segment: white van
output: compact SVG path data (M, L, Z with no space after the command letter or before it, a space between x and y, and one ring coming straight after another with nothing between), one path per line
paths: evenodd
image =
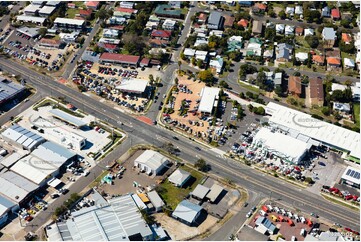
M306 221L304 217L300 217L300 221L303 223L307 222Z
M305 231L306 233L305 229L301 229L300 234L301 236L305 236Z
M273 211L273 207L271 205L267 205L267 208L270 209L268 210L272 212Z
M279 208L278 207L274 207L274 211L279 214L280 212Z

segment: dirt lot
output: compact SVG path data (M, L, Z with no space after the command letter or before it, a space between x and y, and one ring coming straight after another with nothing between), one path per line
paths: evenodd
M121 165L125 167L126 169L123 175L120 179L116 177L113 181L113 185L105 184L101 185L98 190L104 190L105 193L110 194L126 194L130 192L136 193L144 188L151 186L155 186L158 180L162 178L159 176L148 176L147 174L138 172L138 169L133 168L134 160L144 152L140 150L134 153L131 157L121 164ZM138 187L134 187L134 182L138 183ZM170 169L176 166L173 165ZM113 173L114 174L116 173L115 169ZM166 173L167 174L169 173L169 169Z
M206 219L202 222L200 226L196 227L190 227L187 225L182 223L171 217L168 217L166 214L162 213L156 213L158 214L154 214L154 216L157 222L161 224L163 228L167 231L170 236L172 240L186 240L187 238L191 238L205 232L216 224L218 219L210 215L208 215Z
M194 82L193 80L189 80L185 77L178 77L179 81L179 85L187 86L188 89L192 91L192 94L188 93L179 92L178 94L172 95L176 98L174 105L174 113L170 114L171 119L176 120L181 123L191 127L193 129L193 133L200 132L206 132L209 127L209 123L202 120L203 126L199 126L191 125L189 121L200 121L201 114L197 113L194 117L192 113L185 116L179 116L181 104L184 99L192 101L188 103L190 103L189 110L193 110L197 103L196 101L200 99L200 93L205 84L203 83Z

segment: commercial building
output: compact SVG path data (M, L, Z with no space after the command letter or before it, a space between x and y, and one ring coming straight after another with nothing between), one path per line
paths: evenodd
M180 202L172 214L172 217L190 226L193 225L203 209L201 206L197 205L186 200L182 200L184 201Z
M148 84L148 82L149 81L140 79L132 78L123 78L121 82L116 88L122 92L129 93L141 94L144 93Z
M135 240L139 241L144 240L153 240L153 232L143 219L141 214L131 195L125 195L120 197L114 198L104 203L85 208L72 213L71 218L67 221L54 224L51 228L47 228L46 232L48 236L48 240L55 241L64 240L91 241L130 241Z
M130 66L137 67L139 63L140 59L140 56L128 55L119 54L111 53L103 53L100 57L99 61L102 64L106 63L119 64L126 66Z
M359 147L361 146L360 135L359 133L319 120L311 117L311 115L270 102L265 109L267 114L272 116L269 119L269 125L276 126L287 132L302 136L306 139L321 142L323 145L345 152L343 157L347 159L355 159L359 160L361 156L361 150Z
M148 208L142 200L138 195L139 194L132 194L131 196L133 199L135 203L139 209L139 210L148 209Z
M150 201L154 207L156 212L158 212L162 210L163 206L165 206L165 204L161 197L160 197L156 191L152 191L147 194Z
M59 109L52 109L48 112L53 116L61 120L78 128L80 128L87 125L87 123L80 119Z
M201 90L200 97L201 95L201 99L198 110L199 111L206 114L212 114L213 110L213 108L217 106L218 104L219 93L220 89L218 88L209 87L205 87Z
M38 45L41 47L56 49L58 49L60 46L61 45L61 41L59 40L43 38L39 41L38 40Z
M7 222L8 218L10 212L13 211L17 210L18 208L17 204L16 204L13 202L4 197L0 196L0 226L4 225Z
M166 157L159 153L155 151L151 150L145 150L140 156L136 158L134 162L134 166L140 168L140 170L145 172L149 175L154 174L152 175L157 175L164 169L165 169L169 162L169 161Z
M24 27L20 27L22 28L17 28L16 31L27 36L31 38L34 38L39 35L39 28L34 28Z
M201 201L204 199L210 190L209 188L204 186L200 184L198 184L195 189L191 192L191 196Z
M360 173L359 169L353 168L355 167L348 166L342 176L341 179L340 183L343 184L345 184L359 189L360 187Z
M272 235L275 234L277 228L276 227L270 220L262 216L259 216L256 221L255 223L256 225L255 230L263 234L268 234Z
M4 140L8 142L17 147L21 148L25 150L31 151L37 147L38 146L46 141L43 137L38 135L33 132L26 129L16 124L16 125L11 126L4 131L1 135Z
M5 197L13 202L17 204L23 204L38 188L38 186L34 183L19 175L11 171L10 171L0 174L0 196Z
M76 40L80 33L76 31L71 32L73 33L59 33L60 40L63 42L68 43L75 43Z
M7 168L9 168L24 156L25 156L25 154L21 154L19 153L20 151L16 152L15 152L9 155L2 159L1 160L1 165Z
M305 156L312 145L288 135L283 134L278 132L272 132L270 129L262 127L257 133L253 139L253 145L260 147L276 156L277 156L286 161L293 164L300 164L304 156Z
M85 26L85 21L83 20L72 19L66 18L59 18L59 17L55 19L54 24L54 28L63 29L76 29L80 30L84 28Z
M191 176L189 172L183 170L178 168L178 169L173 172L168 178L169 182L173 183L174 185L178 187L182 187L189 179Z
M37 5L30 4L24 8L23 12L27 15L31 15L31 16L36 14L37 13L38 13L41 8L41 6Z
M224 20L224 18L220 12L214 11L209 15L209 16L207 25L208 29L218 30L223 28Z
M99 8L100 4L100 2L98 1L87 1L85 2L86 8L94 10L97 10Z
M57 8L53 6L45 6L41 8L38 13L39 13L39 16L46 17L50 16L55 10Z
M33 155L49 163L55 164L55 166L59 168L60 167L64 164L69 162L73 158L77 155L62 146L57 144L50 141L48 141L40 145L34 150L33 149L32 155Z
M213 184L211 188L210 187L210 191L211 192L207 193L206 198L212 203L214 203L223 191L223 187L221 187L221 186L217 184Z
M46 20L46 18L42 17L37 17L24 15L20 15L16 17L17 21L23 22L26 23L33 23L39 25L43 25Z
M26 89L25 87L14 82L8 80L0 76L0 104L4 103L16 97L21 95Z

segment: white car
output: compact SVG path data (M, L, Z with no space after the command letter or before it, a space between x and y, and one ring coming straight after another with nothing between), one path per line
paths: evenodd
M88 175L89 175L90 172L89 171L85 171L85 172L81 174L85 177Z

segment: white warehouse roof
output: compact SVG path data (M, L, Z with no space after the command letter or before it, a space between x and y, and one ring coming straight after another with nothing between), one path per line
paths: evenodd
M71 124L76 126L77 127L85 126L87 123L76 117L63 111L59 109L52 109L48 111L54 116L59 118Z
M218 98L219 93L220 89L218 88L208 87L204 87L201 91L201 99L198 110L201 112L205 112L210 113L212 112L214 105L215 107L217 103L216 101Z
M1 194L12 200L12 201L17 203L22 201L27 195L37 189L38 187L36 184L17 174L11 171L9 171L0 175L0 194Z
M50 141L48 141L38 146L31 154L45 161L50 162L59 168L64 163L76 155L76 154L70 151L64 147Z
M59 18L59 17L55 19L54 23L57 24L57 23L60 24L78 25L83 25L85 21L84 20L80 20L67 18Z
M46 18L42 17L37 17L24 15L20 15L16 17L18 22L19 21L30 22L43 24L45 22Z
M164 206L165 204L163 200L161 198L156 191L152 191L147 194L147 195L150 201L153 205L154 207L159 208Z
M37 146L46 140L43 137L16 124L6 129L2 134L3 137L7 139L12 140L11 141L23 146L26 149L30 150Z
M271 115L269 122L273 123L287 127L298 131L303 134L308 136L314 139L333 146L348 151L350 151L350 155L355 157L359 159L361 158L361 148L360 134L356 132L319 120L311 117L311 115L276 104L277 103L270 102L266 107L266 113Z
M270 129L262 127L255 136L253 142L257 144L262 142L263 147L267 147L269 151L275 153L279 153L285 156L292 162L298 163L307 151L310 145L300 140L284 134L277 132L273 133Z
M153 170L156 170L168 162L168 158L159 153L155 151L151 150L146 150L137 158L136 158L135 162L143 164L149 167Z
M343 174L341 178L350 182L353 184L357 184L360 185L360 173L359 169L354 168L350 166L349 165Z
M118 89L121 91L133 93L143 93L147 87L148 81L146 80L131 78L123 78L120 85L119 85L115 88Z
M50 15L55 9L55 7L51 6L44 6L44 8L43 6L39 12L39 14L43 14Z
M187 200L184 200L180 202L174 211L172 215L173 217L182 219L183 220L191 224L192 223L193 223L199 213L202 209L202 207L193 203L192 203Z

